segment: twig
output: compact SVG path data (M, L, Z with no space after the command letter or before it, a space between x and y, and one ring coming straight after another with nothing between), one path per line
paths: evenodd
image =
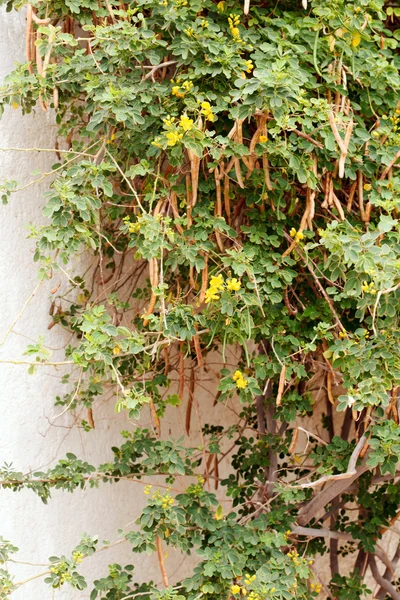
M163 63L153 66L149 72L142 79L142 81L144 81L152 77L153 77L155 72L160 69L177 63L177 61L173 60L169 61L167 61Z
M387 175L396 162L400 157L400 149L396 154L395 156L386 168L385 168L380 177L379 180L384 180Z
M376 337L377 333L375 325L376 318L376 314L380 299L382 295L390 293L396 291L400 288L400 281L399 283L392 287L385 290L380 290L377 294L377 296L373 311L372 320L372 329Z
M79 392L79 390L83 375L83 369L81 369L76 388L71 400L64 410L60 413L54 417L52 424L60 417L64 415L69 409L72 405L76 398Z
M351 478L356 473L356 464L362 449L364 445L367 440L367 438L364 434L360 439L353 452L350 458L346 472L334 475L326 475L315 481L302 484L294 485L289 487L304 488L312 488L317 487L329 481L334 481Z
M298 136L304 139L305 139L315 146L320 149L324 149L324 145L314 139L309 135L297 129L291 129L290 131L294 133Z
M26 308L33 298L43 283L44 280L41 280L37 285L32 293L26 301L23 306L21 310L6 332L1 342L0 341L0 346L2 346L5 342L16 324L22 316L23 315Z

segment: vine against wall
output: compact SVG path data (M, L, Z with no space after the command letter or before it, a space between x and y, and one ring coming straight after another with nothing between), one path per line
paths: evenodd
M59 132L54 151L57 163L38 180L48 178L43 227L31 226L40 281L61 273L74 300L62 288L53 290L52 323L74 334L62 361L54 361L44 336L27 348L28 360L10 357L10 362L26 362L31 370L61 364L68 367L71 389L58 402L66 413L85 406L88 416L80 425L89 432L95 425L96 404L111 389L116 411L127 414L127 430L107 465L91 465L69 453L46 472L24 474L7 465L0 469L0 485L6 490L30 489L47 503L54 487L68 491L128 479L147 483L148 502L134 527L120 534L135 553L156 553L163 585L148 581L131 566L112 565L93 584L90 597L195 600L247 597L251 600L305 598L400 598L396 573L400 546L391 558L382 546L400 514L400 492L397 467L400 454L399 400L400 180L399 9L382 0L259 1L243 5L233 0L139 0L123 3L92 0L39 0L27 6L26 63L17 65L0 90L1 112L6 104L25 113L40 109L55 112ZM84 536L71 555L52 557L45 573L39 573L51 587L86 588L79 564L103 548L96 537ZM205 411L201 381L210 366L210 353L219 355L220 381L213 401L228 407L235 418L230 425L217 421L215 407ZM168 547L198 556L198 565L187 578L171 583L165 553ZM25 582L13 580L7 565L16 548L4 539L0 545L0 598L7 598ZM173 415L184 401L187 439L169 439L161 425L166 412ZM91 254L91 268L86 275L73 273L70 259L85 251ZM326 553L331 573L322 578L312 561ZM19 182L2 181L2 201L10 202ZM142 411L150 411L152 427L139 426ZM299 417L312 416L312 428L299 427ZM190 435L192 429L201 429L196 444ZM11 0L8 10L23 8ZM363 582L369 573L372 591Z

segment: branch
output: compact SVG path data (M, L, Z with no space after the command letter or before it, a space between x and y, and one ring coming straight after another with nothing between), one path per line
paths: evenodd
M163 63L153 66L149 72L142 78L142 82L152 77L156 71L160 69L177 63L177 61L173 60L169 61L167 61Z
M380 290L377 295L376 301L374 306L372 318L372 329L376 337L377 333L375 325L376 315L377 310L380 300L381 296L396 291L400 288L400 282L394 286L391 287L384 290Z
M334 475L326 475L315 481L296 485L290 487L305 488L311 488L316 487L325 483L329 481L335 481L340 480L347 479L353 476L356 472L356 464L360 454L367 440L367 438L364 434L360 439L353 452L350 458L346 472Z
M314 538L319 537L348 541L352 541L357 542L350 535L344 532L336 531L325 528L319 529L315 528L311 528L299 526L292 526L291 529L293 534L305 536Z
M355 470L354 474L347 478L339 481L330 482L330 484L310 500L299 512L298 524L303 526L308 524L309 522L323 511L325 506L331 502L335 497L340 495L347 490L354 481L371 468L367 464L367 455Z
M324 146L319 142L314 139L309 135L297 129L296 129L289 130L294 133L298 136L304 139L305 139L315 146L320 149L324 149Z
M389 164L384 170L381 175L379 179L381 180L385 179L385 178L398 159L400 158L400 151L398 151L395 156Z
M169 582L167 574L165 567L164 558L162 548L162 544L161 539L157 534L156 539L156 543L158 559L161 573L163 582L166 588L170 587L169 586Z
M296 245L296 250L300 257L312 276L316 284L316 285L326 301L330 309L338 327L343 331L346 331L334 307L332 300L328 295L320 282L318 277L309 262L304 255L299 249ZM285 238L292 243L293 241L288 234L285 233Z
M375 580L386 593L394 600L400 600L400 595L390 581L384 578L380 573L376 564L375 555L370 555L369 561L369 565L371 569L372 574Z

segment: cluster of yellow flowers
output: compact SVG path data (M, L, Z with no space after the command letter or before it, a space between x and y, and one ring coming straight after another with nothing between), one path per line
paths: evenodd
M72 574L67 571L68 567L68 565L63 561L54 566L50 568L50 572L54 574L59 576L61 584L72 579Z
M198 482L197 484L192 484L187 488L186 493L196 496L202 493L203 491L203 485L205 481L205 479L201 476L197 476Z
M212 276L210 279L209 286L205 294L205 303L209 303L213 300L219 300L220 296L219 297L219 292L223 290L224 286L223 276L221 274L217 276Z
M217 276L212 276L210 279L209 286L205 294L205 303L208 303L214 300L219 300L219 293L224 289L231 291L239 291L241 288L241 282L237 278L233 278L227 279L225 283L222 275L221 274Z
M302 232L298 231L294 228L291 228L290 233L290 237L294 238L298 242L304 239L304 236Z
M292 559L294 565L296 566L300 564L301 560L299 557L299 555L296 549L295 548L292 552L288 552L287 556Z
M171 497L169 493L166 493L162 498L162 507L163 509L167 509L168 508L174 504L174 498Z
M251 61L250 59L245 61L246 72L249 73L254 69L254 65L252 59Z
M362 287L362 291L366 293L370 293L370 294L374 295L378 292L376 291L374 282L369 283L365 281L363 281Z
M194 123L193 120L188 117L186 116L188 115L183 115L180 117L179 126L182 130L186 132L192 130L193 128Z
M238 26L240 23L240 17L237 15L231 14L228 18L229 27L232 35L235 39L236 41L241 42L240 33Z
M243 596L247 596L248 592L245 586L238 584L240 583L236 583L231 586L231 591L233 595L238 595L239 593ZM244 577L244 584L247 586L252 584L256 579L256 575L252 575L246 574ZM250 592L249 597L248 595L248 600L260 600L260 595L256 592ZM273 588L269 591L272 593L276 590Z
M185 114L183 114L179 119L177 123L175 117L168 117L163 120L164 126L167 130L165 137L167 140L167 145L171 147L176 145L183 138L183 134L193 129L194 125L194 121ZM162 148L162 141L160 137L158 137L151 143L157 147Z
M77 551L76 550L73 554L73 558L76 564L80 564L82 562L83 558L83 554L81 552Z
M210 103L208 101L204 101L202 102L201 103L201 114L203 114L208 121L212 122L215 120L215 116L212 110Z
M184 81L181 85L180 83L180 79L176 80L178 81L171 80L171 83L175 84L172 86L171 94L181 98L185 97L186 93L191 91L193 87L193 82L189 80ZM175 83L179 84L180 85L176 85Z
M166 133L167 143L168 146L175 146L183 137L183 133L179 133L177 130L173 130Z
M156 490L152 498L162 505L160 506L164 509L170 508L174 503L175 501L168 490L165 494L161 494L158 490ZM145 494L149 495L152 487L151 485L147 485L144 490Z
M310 586L311 590L315 591L318 595L320 593L322 589L322 585L318 583L316 584L311 584Z
M248 382L240 370L236 370L232 377L235 382L238 389L244 389L248 386Z
M123 219L124 223L129 226L129 233L139 233L141 227L140 218L139 216L138 219L136 222L131 222L129 216L125 216Z
M185 28L184 32L188 37L192 37L195 33L194 29L191 27L190 27L186 29Z

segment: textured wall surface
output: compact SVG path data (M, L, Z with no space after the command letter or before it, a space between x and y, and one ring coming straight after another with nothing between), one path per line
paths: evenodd
M54 406L55 395L68 391L61 383L62 369L44 367L34 375L28 375L26 366L0 363L0 464L13 462L15 469L25 472L50 466L68 450L96 465L111 459L110 447L121 442L120 430L130 427L122 415L116 417L112 406L105 403L94 411L96 429L87 434L77 427L70 415L64 415L51 424L62 409ZM143 486L126 482L71 494L54 492L48 506L30 491L15 493L8 490L0 490L0 534L20 548L16 560L32 563L45 563L50 555L69 554L84 532L112 541L118 540L117 529L125 527L135 519L144 503ZM0 207L0 343L37 285L36 268L32 260L34 241L27 239L27 222L42 223L41 210L47 178L41 184L29 187L13 196L9 205ZM28 344L45 334L47 344L54 348L61 348L66 340L57 328L47 331L49 322L50 290L60 281L55 275L51 281L45 282L29 304L0 349L0 360L26 360L23 354ZM23 117L19 110L8 110L0 123L0 148L54 148L56 132L51 116L38 109L34 114ZM95 577L108 575L106 565L117 561L123 564L135 563L138 581L161 581L158 566L145 555L133 555L126 544L121 544L82 564L82 570ZM0 179L15 179L22 186L39 176L34 171L46 172L56 160L54 153L0 152ZM14 61L24 61L24 19L22 14L8 13L0 7L0 80L12 69ZM15 600L77 599L89 597L89 592L79 593L70 588L54 592L39 579L34 579L12 594ZM14 564L10 566L16 581L24 580L44 570L40 565ZM168 570L172 580L186 571L181 555L168 558ZM182 422L170 427L182 431Z

